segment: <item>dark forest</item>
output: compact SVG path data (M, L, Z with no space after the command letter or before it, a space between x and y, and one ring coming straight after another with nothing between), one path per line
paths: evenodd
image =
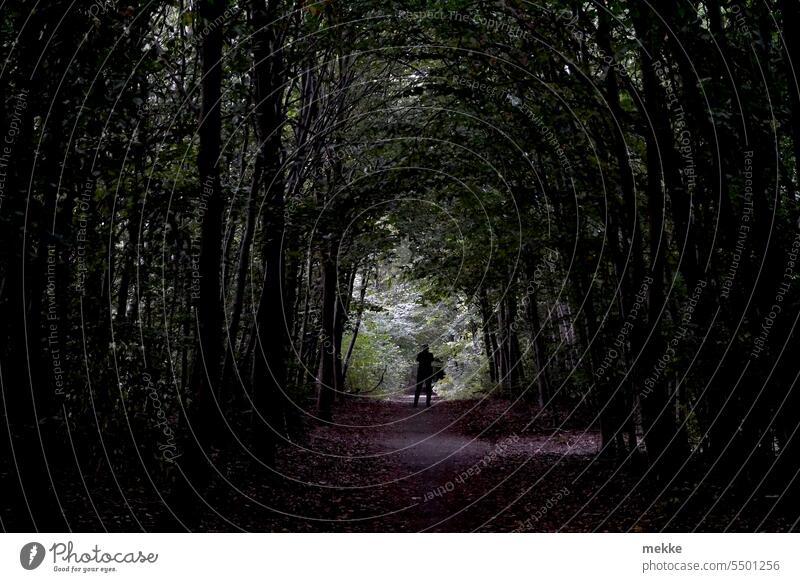
M2 120L0 141L0 526L5 531L544 532L793 531L800 521L800 349L795 331L800 315L800 5L794 0L453 0L431 1L311 0L15 1L0 3Z

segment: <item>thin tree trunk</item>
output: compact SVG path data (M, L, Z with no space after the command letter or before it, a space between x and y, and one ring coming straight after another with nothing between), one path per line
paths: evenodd
M511 375L510 384L513 390L518 390L524 382L525 375L520 354L519 338L516 330L518 325L517 318L517 299L512 289L508 294L506 300L506 315L507 326L509 362Z
M480 307L482 318L482 332L485 350L489 368L489 373L490 379L493 384L498 381L498 376L495 362L495 358L493 344L491 337L490 324L490 317L488 300L485 288L481 288L480 295Z
M368 286L369 272L369 265L363 270L361 285L359 295L359 300L357 312L352 334L343 364L342 377L342 390L346 382L349 365L357 339L363 315L365 304L365 297Z
M222 386L227 387L230 380L231 371L235 361L235 356L237 352L239 328L248 276L248 268L250 264L251 249L255 228L257 207L256 200L261 185L263 166L263 161L262 157L257 157L248 200L248 207L245 226L241 243L236 273L236 288L231 310L231 315L229 323L222 378Z
M355 277L356 267L354 264L350 272L344 272L343 278L347 283L347 295L343 297L340 296L337 289L337 294L334 336L334 362L336 374L336 378L337 394L339 401L343 401L344 395L344 374L343 367L342 346L345 326L349 317L349 309Z
M336 272L335 255L329 241L322 257L322 290L323 296L321 318L322 325L320 337L321 345L317 378L317 412L320 419L326 421L332 421L332 407L337 389L334 342L335 341L336 297L337 276Z
M116 322L121 322L126 321L128 315L127 311L131 279L137 258L136 245L136 241L138 230L138 220L136 211L137 203L134 201L128 210L127 217L126 229L128 237L128 243L125 247L120 258L121 270L121 274L116 303L117 307L116 318Z
M307 351L307 346L306 333L309 317L309 306L312 293L312 276L314 271L311 252L310 250L306 262L306 281L303 292L303 304L302 319L298 331L294 337L295 346L297 346L295 367L296 371L294 383L297 387L304 385L308 374L308 367L305 358Z
M528 318L531 330L531 338L533 349L533 354L537 372L538 396L539 407L543 408L550 398L549 377L547 367L545 366L546 356L542 335L543 332L538 312L536 293L535 288L528 297L527 308Z

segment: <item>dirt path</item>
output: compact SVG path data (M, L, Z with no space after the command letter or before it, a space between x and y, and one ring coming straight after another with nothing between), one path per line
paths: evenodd
M242 445L218 450L214 457L215 476L202 497L187 507L197 521L190 526L198 531L345 532L500 532L523 531L539 532L648 531L755 531L787 531L791 526L770 497L753 498L726 492L724 485L709 483L697 490L693 480L697 473L687 470L688 479L665 489L660 484L642 480L644 465L598 459L599 438L588 418L573 410L543 414L534 406L497 399L485 400L434 401L433 407L414 409L408 396L385 400L353 399L337 407L333 426L310 421L294 440L279 446L276 466L271 471L255 462ZM128 511L120 511L119 493L107 482L93 479L91 508L77 481L64 478L61 482L74 485L66 494L72 506L82 508L72 526L78 531L95 531L100 521L112 531L158 530L175 531L176 525L165 514L164 504L144 482L124 490ZM256 437L244 430L240 444L255 442Z
M468 486L468 481L476 472L486 469L491 461L492 445L486 440L457 433L453 426L453 419L448 415L442 414L442 406L435 403L433 407L416 409L402 408L403 402L395 402L390 405L399 407L399 414L408 413L404 410L413 410L404 421L395 425L383 435L379 436L378 445L388 451L397 451L394 461L400 471L406 475L404 488L410 495L410 501L416 504L409 511L411 519L409 530L418 531L442 526L462 508L464 492L455 490Z
M269 529L296 531L508 531L585 531L594 529L616 531L639 526L642 504L626 473L614 475L614 469L594 461L599 439L594 431L553 425L553 418L538 418L529 408L508 410L510 402L436 401L431 408L412 408L410 398L399 396L391 400L351 402L337 410L336 426L316 426L301 444L283 446L279 468L282 482L290 484L283 493L271 490L269 505L285 514L270 519ZM255 523L245 529L265 529L263 520L258 528ZM632 491L628 499L622 499L625 491Z
M195 521L190 527L202 531L342 532L498 531L556 532L629 531L715 531L786 531L792 526L771 498L727 493L724 485L709 483L695 488L696 471L686 470L687 479L668 488L641 480L645 466L598 459L599 437L579 410L544 413L532 406L500 399L447 401L434 400L433 407L413 409L410 397L398 396L391 400L352 399L336 408L333 426L308 421L304 431L280 446L273 471L256 463L243 447L257 438L244 427L239 444L218 450L214 457L214 477L201 499L186 498ZM85 481L93 493L90 504L80 480L64 476L59 482L76 518L71 525L78 531L96 531L100 522L111 531L176 530L175 524L166 513L163 501L146 481L125 487L123 506L119 492L98 469Z

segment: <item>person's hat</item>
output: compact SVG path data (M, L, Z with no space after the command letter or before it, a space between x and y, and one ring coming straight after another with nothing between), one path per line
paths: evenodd
M429 344L425 343L424 342L421 346L423 350L424 349L429 348Z

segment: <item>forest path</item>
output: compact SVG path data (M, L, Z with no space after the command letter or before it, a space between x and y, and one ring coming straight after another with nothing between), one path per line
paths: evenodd
M412 530L419 531L443 525L462 509L463 492L456 492L456 488L467 486L467 480L486 467L491 457L492 447L488 441L459 433L453 426L451 415L442 414L442 403L434 400L432 407L411 408L412 397L405 400L396 398L388 405L399 407L398 415L405 415L404 420L396 424L380 438L379 445L389 451L396 451L394 462L406 476L406 490L414 507L410 509ZM399 408L405 403L406 409Z
M698 491L682 482L665 494L659 485L642 483L642 468L597 458L599 436L581 410L543 413L533 405L500 399L468 400L435 400L432 408L412 408L412 397L396 396L389 399L352 398L336 406L333 425L308 420L306 429L279 447L274 470L266 470L241 448L221 451L215 460L217 478L194 510L198 521L191 526L199 531L322 532L414 532L531 531L535 532L648 531L689 531L699 526L700 531L753 531L765 515L774 515L764 529L782 531L790 527L773 508L773 499L749 500L727 496L712 516L706 509L720 497L721 488L712 486ZM76 531L97 531L97 510L111 531L129 531L137 526L127 515L120 519L117 489L96 472L91 507L82 490L76 488L63 492L85 519L74 524ZM147 531L175 531L175 525L164 512L163 501L144 484L124 493ZM77 483L63 477L60 482Z
M595 460L599 437L593 430L553 425L553 418L540 418L533 408L500 400L469 400L451 401L435 399L431 407L412 408L413 397L398 395L387 400L365 399L351 400L336 409L334 425L314 425L299 448L287 446L280 456L279 470L294 482L284 495L270 495L270 502L296 517L274 529L309 531L510 531L521 529L529 531L585 531L594 529L616 531L638 527L637 520L643 508L636 490L623 500L624 493L631 490L631 477Z

